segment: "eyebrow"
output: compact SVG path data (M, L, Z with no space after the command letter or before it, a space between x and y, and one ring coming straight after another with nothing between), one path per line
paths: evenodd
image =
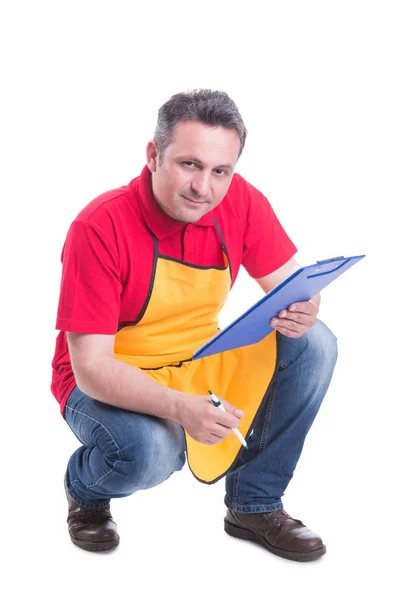
M205 166L204 165L201 160L194 156L190 155L186 156L184 156L179 158L179 160L195 162L201 166ZM225 164L219 165L213 168L219 169L220 168L233 169L233 165L229 164Z

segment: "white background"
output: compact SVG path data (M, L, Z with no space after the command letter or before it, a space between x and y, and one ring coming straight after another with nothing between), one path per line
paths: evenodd
M2 2L0 15L1 73L1 196L2 436L1 470L3 577L6 598L154 598L164 595L176 598L326 598L397 597L398 530L398 371L399 307L392 279L398 274L396 205L399 200L399 2L342 1L244 2L229 1L114 2L17 2ZM284 499L286 509L322 536L329 550L325 558L305 565L283 560L256 546L228 537L223 530L223 481L211 487L197 483L186 469L155 489L113 503L113 514L119 525L121 544L116 552L96 555L84 552L71 545L67 531L63 478L66 462L78 443L61 418L49 388L55 337L54 325L59 291L61 249L69 224L82 207L98 194L124 184L139 174L145 160L145 144L153 135L158 107L175 92L198 87L225 89L238 104L250 134L237 170L266 194L299 250L297 258L302 265L331 256L366 253L366 258L324 291L320 316L338 336L340 356L335 375ZM261 296L257 286L242 272L220 320L224 325Z

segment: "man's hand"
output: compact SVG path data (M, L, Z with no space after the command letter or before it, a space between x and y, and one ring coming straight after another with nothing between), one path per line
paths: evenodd
M222 411L213 405L209 396L189 395L180 404L178 415L178 421L190 436L198 442L209 445L216 444L232 433L232 428L240 426L240 419L244 413L240 410L234 407L226 401L220 398L226 412Z
M318 297L314 297L310 300L306 302L298 302L291 305L287 309L280 311L280 313L270 321L271 326L285 336L293 338L299 338L311 327L316 324L316 320L319 309L319 294Z
M309 302L296 302L284 310L280 311L280 313L270 321L271 326L283 335L287 337L296 338L300 337L311 327L316 324L316 318L319 310L320 298L320 294L316 294ZM266 294L268 293L299 267L297 262L293 257L289 261L272 273L256 280Z

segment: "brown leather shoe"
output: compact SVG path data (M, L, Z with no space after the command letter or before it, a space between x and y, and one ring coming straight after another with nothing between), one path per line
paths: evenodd
M92 551L110 550L119 545L119 536L117 532L117 525L112 519L109 503L106 507L95 509L87 509L76 502L70 495L66 488L66 493L69 511L67 519L71 541L76 545L85 550Z
M292 518L286 511L280 510L267 513L239 513L228 509L224 522L224 529L229 535L258 543L271 552L277 555L291 560L302 561L310 561L316 559L325 554L326 548L321 539L300 521Z

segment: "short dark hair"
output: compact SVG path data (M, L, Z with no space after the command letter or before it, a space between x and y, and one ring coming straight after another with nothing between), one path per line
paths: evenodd
M199 121L212 126L221 126L227 129L235 129L240 141L239 157L244 147L247 134L247 131L242 118L236 105L226 92L208 89L197 89L186 92L177 93L161 106L158 112L157 124L154 136L161 158L165 150L171 142L175 126L181 121Z

